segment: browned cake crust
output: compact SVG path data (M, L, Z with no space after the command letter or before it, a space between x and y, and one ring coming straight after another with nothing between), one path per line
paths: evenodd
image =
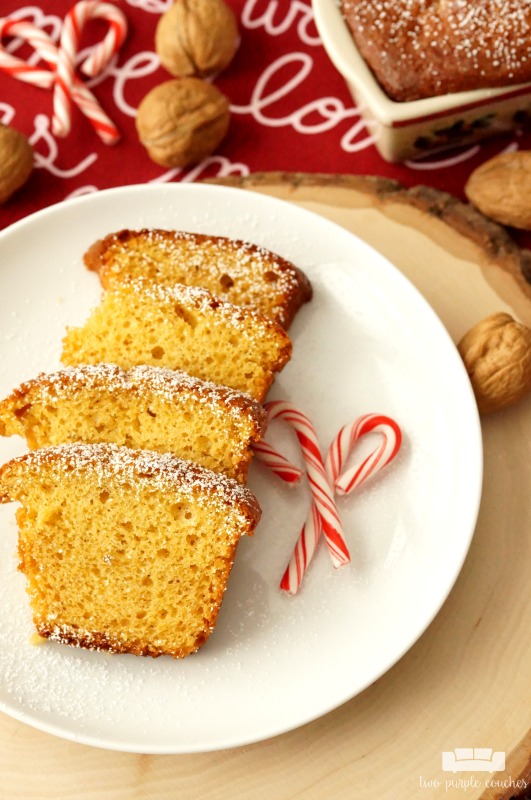
M141 277L168 285L178 283L205 288L229 302L238 305L250 305L277 322L287 329L303 303L308 302L312 296L311 284L305 274L290 262L266 249L244 241L218 236L159 229L143 229L114 232L94 243L83 256L88 269L98 272L103 287L107 288L128 277ZM134 260L134 273L129 271Z
M128 654L138 656L157 658L163 655L170 655L174 658L183 658L197 651L208 640L210 631L199 633L190 647L174 649L171 653L162 650L147 642L138 641L125 645L118 640L102 632L85 631L81 632L67 625L51 625L47 622L35 621L35 627L38 635L51 641L70 646L115 654ZM220 608L219 605L210 617L208 622L211 629L215 627ZM233 545L229 568L232 567L237 545Z
M501 87L531 81L531 4L518 0L478 0L474 3L457 0L342 0L342 10L357 47L387 95L395 101L407 101L482 88Z
M102 632L92 631L79 631L67 624L55 625L38 620L34 620L36 631L40 637L45 638L57 643L79 648L115 654L131 654L131 655L157 658L168 654L146 642L135 642L131 644L124 645L117 639ZM183 658L198 649L203 644L207 637L202 635L195 640L195 644L191 650L186 649L176 649L171 655L176 658ZM214 627L215 618L210 621Z

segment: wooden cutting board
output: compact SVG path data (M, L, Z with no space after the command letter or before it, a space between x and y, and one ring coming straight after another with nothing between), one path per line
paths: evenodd
M110 800L176 798L308 800L428 800L451 797L473 800L504 800L525 794L516 787L526 783L531 794L531 637L531 584L528 567L531 557L531 396L516 407L482 420L485 457L484 492L475 536L468 556L453 591L429 629L399 663L361 695L317 721L269 741L224 752L182 756L145 756L108 752L57 739L0 714L0 800L63 798ZM531 274L531 254L518 249L503 230L446 195L422 187L406 191L392 181L363 177L268 173L224 182L285 199L325 216L363 238L396 265L428 299L456 342L468 328L490 313L504 310L531 326L531 289L521 271ZM463 748L488 748L506 753L506 771L495 773L442 771L442 752Z

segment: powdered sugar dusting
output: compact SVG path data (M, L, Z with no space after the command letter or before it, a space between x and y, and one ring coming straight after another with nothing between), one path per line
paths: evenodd
M147 296L156 302L162 304L170 304L181 303L185 306L190 306L202 314L208 314L213 325L224 325L228 323L239 330L243 336L247 334L249 325L253 326L253 336L261 329L265 336L273 331L284 333L281 327L270 319L248 307L237 306L222 300L205 289L181 284L166 286L143 279L136 278L125 285L136 293ZM120 292L122 287L111 291Z
M311 294L307 280L291 263L263 247L245 241L190 232L153 229L144 229L140 231L128 231L110 235L105 241L111 252L110 272L120 271L119 256L130 257L132 250L129 241L139 239L146 243L146 248L134 247L134 256L136 263L151 267L164 260L188 275L195 273L209 276L210 282L216 282L221 277L232 283L242 281L251 306L256 298L268 299L274 310L274 317L282 324L288 323L293 312L290 307L293 302L308 299Z
M73 391L82 390L115 394L132 392L146 400L156 395L166 402L173 404L179 401L185 404L192 400L207 408L215 417L222 419L228 414L236 420L246 414L255 419L260 428L265 424L265 413L261 405L248 395L220 385L194 377L182 371L146 365L141 365L125 370L114 364L97 364L69 367L53 373L41 373L36 378L25 383L15 391L15 395L22 395L22 403L28 394L33 401L36 397L60 399L71 396Z
M252 493L236 481L195 464L176 457L172 454L141 450L135 450L112 444L76 444L49 447L33 451L10 462L0 471L0 487L5 473L9 482L11 475L18 488L22 489L28 473L33 476L47 475L60 483L73 474L94 478L100 490L112 487L128 487L128 491L138 495L146 490L153 490L183 494L202 506L213 502L220 508L234 508L248 518L258 519L260 514L258 504Z
M282 288L287 289L297 285L296 269L286 261L265 248L248 242L222 237L216 237L184 231L171 232L157 229L144 229L141 234L151 243L155 243L166 256L178 261L188 268L197 266L204 270L210 270L217 273L221 269L247 275L249 264L254 265L257 283L259 274L273 266L280 267L278 281L282 283ZM215 255L215 268L207 263L205 255L210 256ZM150 259L146 254L142 254L141 258ZM121 245L124 250L127 246Z

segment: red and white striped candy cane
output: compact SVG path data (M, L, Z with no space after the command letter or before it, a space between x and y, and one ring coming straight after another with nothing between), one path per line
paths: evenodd
M108 115L104 112L101 106L93 94L80 80L76 78L71 91L72 100L88 120L99 137L105 144L112 145L120 140L120 132ZM54 115L52 121L52 132L58 136L66 136L70 129L70 116L69 103L63 107L57 105L54 98Z
M0 21L0 43L4 38L11 37L19 38L29 43L35 50L43 61L48 65L49 69L44 69L28 64L21 59L11 54L0 46L0 70L20 80L42 88L49 88L53 85L55 78L54 73L57 63L57 49L51 37L44 31L30 23L3 17Z
M260 461L285 482L292 486L297 485L300 481L304 472L290 462L266 441L262 440L253 444L252 448L256 459Z
M395 458L401 446L402 436L400 428L394 420L381 414L367 414L344 426L340 431L330 446L325 463L327 474L332 485L338 495L347 495L370 477L382 469ZM343 471L343 467L359 439L369 433L378 433L382 435L381 443L358 465Z
M334 491L341 495L346 495L393 460L401 446L402 436L400 428L394 420L381 414L367 414L344 426L330 446L325 463L326 474ZM311 560L321 534L321 518L313 501L310 514L297 542L291 559L281 582L281 589L295 595L300 587L307 567ZM343 467L350 455L357 441L364 435L369 433L380 433L383 437L382 442L359 465L343 471ZM275 459L282 459L284 463L283 468L289 475L289 469L297 469L272 446L267 445L269 456L261 460L280 477L286 479L282 470L274 469Z
M322 527L315 503L312 501L310 514L302 530L287 568L281 580L280 588L288 593L295 594L301 584L304 574L314 552L322 532ZM253 445L253 450L256 458L266 466L276 475L291 486L299 484L303 474L302 470L290 462L273 447L263 440Z
M95 96L74 74L76 49L79 39L75 39L75 45L64 27L59 49L48 34L31 23L3 17L0 21L0 42L7 36L20 38L30 44L48 66L48 70L33 66L14 56L0 46L0 69L18 79L43 88L51 88L54 84L54 112L52 122L52 129L55 135L66 136L70 129L71 102L75 103L88 119L99 136L106 144L114 144L120 137L119 131L101 107ZM94 75L106 65L113 54L112 49L120 47L127 32L127 20L121 11L108 3L100 3L96 0L88 0L90 7L84 13L103 17L109 21L111 28L103 42L95 48L92 54L84 63L84 71ZM75 17L77 5L68 13ZM84 0L78 5L87 5ZM69 31L69 23L64 25Z
M89 77L93 77L101 73L121 47L126 37L128 26L127 19L123 12L113 4L96 0L80 0L70 13L75 17L75 23L78 40L79 39L82 27L88 19L103 18L109 25L109 30L101 43L97 45L80 67L81 71ZM69 14L65 19L65 25L68 25Z
M312 497L320 522L320 528L323 533L334 566L338 567L350 562L350 557L344 538L341 524L334 499L334 493L327 476L316 433L314 428L308 417L296 407L286 401L272 401L265 404L265 408L268 413L269 421L279 418L289 423L294 430L301 446ZM314 552L310 547L307 564ZM305 536L306 525L302 532L301 539ZM312 521L314 515L312 510Z
M127 21L125 16L120 10L108 3L103 3L98 0L81 0L66 15L62 29L58 54L56 79L53 98L54 110L52 129L55 135L66 136L70 130L71 124L70 106L72 99L88 118L98 134L106 144L114 144L120 137L118 129L104 112L92 93L75 75L76 57L83 28L87 21L93 18L102 18L109 22L110 28L103 42L95 48L91 56L83 63L82 68L85 74L93 76L101 72L122 44L127 33Z
M310 513L303 528L295 546L294 551L283 576L280 583L280 589L292 595L296 594L300 587L305 573L314 553L320 538L322 530L322 522L316 504L312 501Z

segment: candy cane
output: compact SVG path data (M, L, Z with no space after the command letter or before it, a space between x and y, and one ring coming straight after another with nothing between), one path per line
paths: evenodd
M319 535L322 530L334 566L338 567L347 564L350 560L334 498L334 494L326 473L324 462L322 458L316 433L314 428L307 416L290 403L279 401L273 401L265 404L265 408L268 413L269 420L280 418L289 423L294 430L301 446L312 497L320 523ZM301 537L305 537L306 526L302 530ZM312 521L314 516L312 510Z
M303 475L303 471L296 466L292 464L274 448L263 440L253 444L253 449L256 459L260 461L285 482L292 486L299 483Z
M112 145L118 142L120 138L120 133L117 127L105 112L91 91L80 81L76 79L72 91L72 99L81 112L86 116L96 133L105 144ZM58 133L57 130L59 124L56 116L53 121L53 132L57 135L66 136L69 129L64 132Z
M123 13L110 4L91 0L83 0L66 15L59 49L45 32L30 23L7 18L0 19L0 43L3 37L11 36L21 38L32 46L49 68L45 70L28 64L0 47L0 69L18 79L43 88L49 88L55 84L54 91L52 129L55 135L66 136L70 129L71 102L75 104L88 119L99 136L106 144L112 144L119 140L119 130L105 113L92 93L75 74L75 56L79 41L80 28L79 23L91 17L102 17L108 21L111 27L103 42L99 44L83 64L85 74L95 75L105 67L114 53L122 44L127 31L127 21Z
M369 478L382 469L394 459L401 447L402 437L400 428L394 420L381 414L367 414L344 426L332 442L325 461L325 469L330 484L339 495L347 495ZM299 589L320 537L320 517L313 502L309 517L299 536L291 559L282 579L280 588L294 595ZM359 465L343 471L343 467L359 439L369 433L378 433L382 435L382 442ZM283 459L286 472L295 467L271 446L261 441L269 450L269 458L262 461L284 480L283 472L272 468L275 458Z
M109 25L109 29L103 40L92 52L83 63L80 68L83 73L89 77L93 77L99 75L109 63L114 55L119 51L126 37L128 25L127 19L122 11L112 4L95 0L81 0L71 11L72 16L76 15L78 28L81 28L88 19L103 18ZM66 15L65 22L67 24L70 15Z
M0 41L6 37L16 37L28 42L51 69L55 70L57 62L57 48L46 32L27 22L2 17L0 21ZM20 80L37 86L41 88L50 88L53 84L55 78L53 72L48 69L39 68L28 64L0 47L0 69L10 75Z
M70 107L72 99L89 119L104 142L114 144L119 138L119 132L110 119L104 113L92 94L75 76L76 56L84 25L92 18L104 18L111 26L104 40L83 63L82 69L85 74L93 76L101 72L124 41L127 31L127 20L121 11L107 3L101 3L97 0L81 0L66 15L61 34L57 63L57 70L54 94L54 114L52 128L55 135L66 136L71 128Z
M367 479L381 470L395 458L401 446L402 436L400 428L395 421L386 416L378 414L367 414L344 426L340 431L330 446L325 463L327 474L337 494L342 495L347 495ZM369 433L378 433L382 435L382 441L359 465L343 471L343 466L359 439Z
M292 595L296 594L299 589L308 566L312 558L320 538L322 529L321 519L316 504L312 502L309 516L303 528L295 546L294 551L283 576L280 583L280 589Z

